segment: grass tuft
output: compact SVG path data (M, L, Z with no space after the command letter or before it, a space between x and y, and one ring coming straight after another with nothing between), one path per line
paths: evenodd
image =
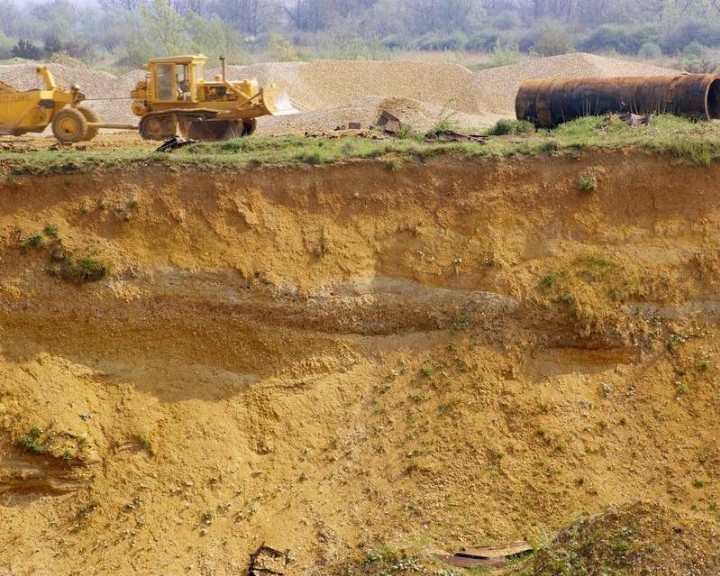
M105 277L108 272L108 266L98 259L91 257L83 257L76 260L69 256L59 269L57 275L64 281L75 284L80 284L98 281Z

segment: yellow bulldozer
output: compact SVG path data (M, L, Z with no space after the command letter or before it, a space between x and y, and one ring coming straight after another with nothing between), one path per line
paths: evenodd
M222 73L211 81L205 80L204 68L208 57L198 54L151 59L146 66L148 72L145 80L138 82L132 93L132 112L140 118L139 131L143 138L150 140L164 140L178 135L195 140L220 140L251 134L255 129L257 117L268 115L284 115L297 113L285 92L273 87L259 87L257 80L228 81L226 77L225 60L221 57Z
M50 70L44 66L40 66L35 71L43 79L43 88L36 90L20 91L0 81L0 135L11 135L18 136L27 133L42 133L51 123L54 136L62 143L71 143L90 140L96 136L100 126L98 117L94 110L79 105L85 98L79 87L74 85L69 89L64 89L57 86Z

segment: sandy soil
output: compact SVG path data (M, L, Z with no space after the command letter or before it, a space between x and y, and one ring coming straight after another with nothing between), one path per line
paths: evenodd
M429 552L525 538L543 546L580 517L618 506L633 518L683 516L680 543L713 541L720 470L717 326L720 228L720 168L675 165L669 157L620 153L499 160L438 159L389 169L382 161L331 166L182 171L155 167L31 178L3 175L0 186L0 573L11 575L84 574L245 574L250 553L262 543L290 552L286 574L367 574L368 551L409 550L419 558L427 575L443 568L430 561ZM665 554L661 574L717 574L713 547L705 544L690 555ZM92 258L109 266L109 275L97 282L72 285L57 275L70 258ZM597 190L579 192L579 177L588 170L597 177ZM636 500L653 503L633 512Z

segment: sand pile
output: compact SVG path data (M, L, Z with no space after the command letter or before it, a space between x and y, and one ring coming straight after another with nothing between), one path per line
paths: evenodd
M679 74L678 70L652 66L639 62L610 58L584 53L577 53L552 57L532 59L513 65L484 70L475 74L473 88L477 93L479 99L490 104L488 110L514 116L514 103L517 90L523 81L530 78L571 77L596 77L674 75Z
M227 77L255 77L263 84L274 83L285 87L300 110L312 110L337 107L370 96L411 98L436 105L445 105L459 111L470 113L480 113L486 104L477 100L477 94L472 86L473 74L466 68L453 64L434 64L411 62L393 62L318 61L307 63L264 64L244 67L229 67Z
M375 124L383 110L393 113L404 123L417 130L426 130L441 120L448 120L465 131L480 131L503 117L514 117L514 97L522 81L530 77L639 76L677 74L675 70L654 67L640 63L579 53L554 57L528 60L518 64L474 73L459 65L447 63L335 61L269 63L247 66L228 66L225 73L230 80L254 78L263 86L272 84L284 88L301 114L290 117L263 117L258 120L258 135L268 135L324 131L358 121L365 127ZM143 70L132 71L119 77L107 73L53 63L48 65L60 86L80 85L88 100L86 105L96 109L102 120L111 123L138 124L130 110L130 92L145 75ZM0 80L20 90L38 88L42 84L33 64L0 66ZM207 68L206 79L221 73L219 68Z
M453 109L409 98L386 98L375 96L369 96L335 108L329 108L306 111L296 115L274 117L270 116L258 118L257 132L259 136L324 132L346 127L352 122L360 123L363 128L376 126L383 112L387 111L398 118L411 129L422 132L428 130L442 121L449 121L459 129L470 132L477 132L497 121L502 116L496 115L482 115L463 113Z
M418 130L425 130L445 118L464 128L479 130L492 124L498 116L487 116L488 105L474 87L473 73L464 67L453 64L433 64L413 62L374 62L318 61L309 63L273 63L248 66L230 66L227 70L228 79L255 78L263 85L274 84L285 88L294 104L302 113L299 117L261 118L258 124L258 134L277 134L329 130L352 121L359 122L365 127L376 123L383 110L393 113L404 123Z
M525 79L534 77L631 76L669 75L678 74L677 70L656 67L636 62L580 53L547 58L531 59L515 65L486 70L474 74L464 67L453 64L434 64L411 62L365 62L321 61L309 63L274 63L249 66L232 66L227 69L228 78L257 78L261 84L275 84L285 88L298 109L304 113L302 119L261 119L258 133L307 131L313 123L317 130L331 128L351 120L371 123L377 120L378 98L413 100L416 104L410 110L402 109L396 114L402 121L420 130L428 128L442 118L448 118L463 129L483 129L501 117L514 116L514 100L519 86Z

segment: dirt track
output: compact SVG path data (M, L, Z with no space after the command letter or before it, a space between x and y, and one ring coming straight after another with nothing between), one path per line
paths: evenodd
M383 162L191 172L160 169L4 179L0 188L0 517L0 571L9 574L243 574L250 553L263 542L292 552L288 574L347 574L340 565L364 550L388 548L425 551L526 538L541 544L581 515L640 499L656 502L703 523L717 522L717 479L720 474L717 320L720 167L669 166L672 160L634 153L508 160L441 159L389 169ZM72 286L51 275L51 238L40 248L18 246L53 223L66 250L108 262L111 273L99 282ZM578 192L578 177L588 170L597 176L597 190ZM710 569L693 573L714 575L713 550L698 551ZM689 574L688 563L665 566L666 574Z

